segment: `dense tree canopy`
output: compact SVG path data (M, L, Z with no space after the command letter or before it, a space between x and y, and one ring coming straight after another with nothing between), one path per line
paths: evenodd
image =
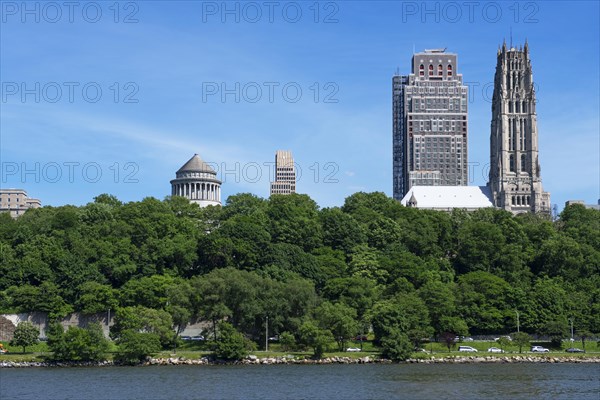
M417 346L421 339L444 334L498 334L516 331L516 312L520 314L520 329L526 333L559 336L570 318L576 331L600 333L600 212L577 205L567 206L556 221L530 214L514 216L502 210L486 209L470 213L459 210L448 213L407 208L382 193L357 193L347 198L343 206L321 209L306 195L273 196L265 200L249 194L232 195L223 207L200 208L177 196L160 201L152 198L124 204L111 195L101 195L85 206L45 207L28 211L16 221L0 214L0 312L46 311L53 320L76 310L88 314L110 311L117 317L111 335L132 348L130 359L154 351L155 345L138 350L139 333L150 335L163 346L171 346L175 337L192 319L210 321L212 337L219 338L219 322L228 320L226 336L236 338L230 327L259 343L264 343L265 323L272 334L291 332L298 343L322 352L327 340L336 341L341 350L352 337L373 328L376 338L394 358L406 353L407 342ZM75 331L64 334L84 338L83 332Z

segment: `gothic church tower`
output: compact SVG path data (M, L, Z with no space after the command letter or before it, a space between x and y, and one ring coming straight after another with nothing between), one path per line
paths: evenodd
M536 119L535 94L527 40L523 48L507 48L505 43L498 51L492 105L491 138L490 142L491 150L489 182L493 203L496 207L505 209L516 214L525 212L550 213L550 194L543 191L539 158L537 123Z

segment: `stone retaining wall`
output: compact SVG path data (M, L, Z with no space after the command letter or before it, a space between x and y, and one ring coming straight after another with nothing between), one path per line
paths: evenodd
M357 358L343 357L330 357L318 360L302 358L280 357L260 358L253 356L249 356L243 360L230 362L203 357L198 359L188 359L183 357L159 358L152 358L138 365L143 366L158 365L162 366L185 365L279 365L295 364L307 365L330 364L392 364L391 360L368 357ZM476 357L452 357L438 358L434 357L421 359L409 359L401 363L408 364L416 363L433 364L442 364L491 363L600 363L600 357L544 357L526 356L504 357ZM0 368L58 367L64 367L117 366L113 361L93 362L23 362L1 361Z

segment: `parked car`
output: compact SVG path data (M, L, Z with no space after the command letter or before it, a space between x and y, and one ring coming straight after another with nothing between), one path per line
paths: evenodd
M459 346L458 352L477 352L478 350L470 346Z
M362 350L359 348L347 348L346 351L349 352L359 352Z
M205 340L204 336L200 335L196 335L198 336L192 336L190 340L195 341L201 341Z
M187 335L185 336L180 336L181 340L187 341L192 340L191 336L187 336Z
M495 338L494 341L498 341L500 338L504 338L508 340L508 341L512 341L512 338L509 336L500 336L502 337Z
M501 349L496 347L492 347L487 350L487 351L493 353L504 353L504 350Z
M574 353L583 353L584 351L578 348L569 348L565 350L567 351L565 352Z
M461 336L456 336L454 339L455 342L464 341L470 342L475 340L472 339L474 338Z
M549 349L545 348L542 346L532 346L531 348L531 352L549 352Z

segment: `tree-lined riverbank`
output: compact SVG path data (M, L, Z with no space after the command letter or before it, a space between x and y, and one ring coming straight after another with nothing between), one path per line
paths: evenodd
M249 194L232 195L223 207L200 208L177 196L160 201L152 198L124 204L111 195L101 195L85 206L45 207L28 211L16 221L0 214L0 313L44 311L52 322L75 310L87 314L105 313L115 317L109 333L121 357L133 361L182 345L177 336L192 321L206 321L207 328L198 335L211 340L216 357L236 359L262 348L272 336L290 351L311 351L316 356L358 345L352 340L366 335L384 357L401 361L433 339L454 349L458 338L470 335L510 335L526 350L537 335L548 339L551 352L565 349L563 340L573 335L583 346L600 333L600 211L573 205L566 207L556 222L531 213L515 216L502 210L484 209L470 213L459 210L448 213L404 207L381 193L357 193L347 198L342 207L321 209L306 195L274 196L265 200ZM62 329L48 323L48 344L59 359L100 360L109 345L92 348L100 327Z

